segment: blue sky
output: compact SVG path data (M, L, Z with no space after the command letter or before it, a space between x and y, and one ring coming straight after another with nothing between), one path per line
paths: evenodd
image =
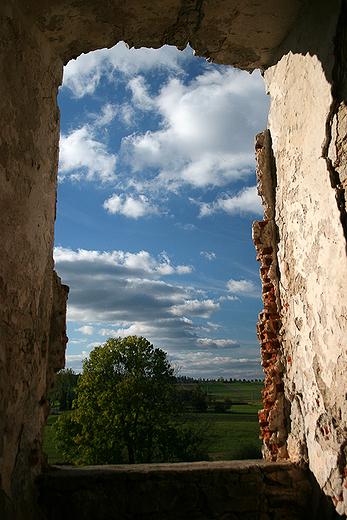
M251 236L252 220L262 220L263 210L255 186L254 135L266 128L269 102L260 73L256 71L252 74L209 63L205 59L195 57L189 47L182 52L167 46L160 49L127 49L122 42L112 49L96 51L72 61L66 66L58 100L61 111L61 127L58 200L54 255L57 271L63 283L69 285L67 366L79 372L90 351L111 337L141 335L167 352L173 364L179 368L180 374L196 377L263 378L256 330L257 317L262 308L259 269Z

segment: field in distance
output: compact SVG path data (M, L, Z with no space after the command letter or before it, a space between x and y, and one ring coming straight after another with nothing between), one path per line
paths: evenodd
M198 386L206 395L207 408L205 412L187 411L187 418L198 427L204 428L207 424L211 425L208 431L209 442L205 460L236 460L261 458L261 442L259 438L260 432L257 413L262 407L262 400L261 391L264 387L264 381L198 381L182 381L178 384L186 390L193 390ZM65 463L61 455L56 449L53 436L52 425L57 419L59 414L68 412L59 412L49 416L46 428L43 448L48 457L48 463L53 464L60 464Z
M257 413L263 407L261 391L264 387L264 381L233 381L227 382L217 381L198 382L198 386L207 393L208 399L207 413L192 413L192 419L202 422L207 415L211 417L212 422L211 437L208 455L209 460L236 460L261 458L261 449L262 443L259 437L260 431ZM184 389L193 389L197 383L191 382L182 382Z

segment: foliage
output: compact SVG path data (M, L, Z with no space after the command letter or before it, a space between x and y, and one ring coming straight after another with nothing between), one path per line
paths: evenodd
M207 395L206 391L202 389L199 385L195 385L194 389L187 389L183 387L180 388L179 393L180 398L182 405L184 411L203 412L206 412L208 407L207 400Z
M59 419L54 426L56 432L57 446L67 460L80 464L106 464L127 462L136 463L156 461L191 460L201 457L202 441L201 431L195 430L182 421L182 417L175 374L165 352L152 346L145 338L133 336L122 339L109 338L105 345L95 348L83 365L83 373L78 380L77 397L73 405L74 411L67 417Z
M70 410L72 407L72 403L76 396L75 391L77 385L77 381L79 376L71 369L63 369L58 372L55 378L54 385L48 393L47 392L46 398L48 403L51 407L55 407L59 406L59 410Z

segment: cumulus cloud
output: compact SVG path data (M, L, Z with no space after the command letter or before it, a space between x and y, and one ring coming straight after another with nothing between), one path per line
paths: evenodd
M143 195L136 196L138 197L113 194L109 199L104 202L103 207L111 214L115 214L117 213L122 214L127 217L136 219L147 215L159 213L156 207L149 203L148 199Z
M263 99L263 80L257 73L247 77L230 67L226 67L220 70L207 71L187 84L180 78L171 78L160 90L158 94L151 95L147 85L143 78L135 78L130 85L133 96L133 102L146 111L153 110L161 119L161 124L158 130L132 134L123 139L122 152L128 159L134 174L146 168L157 168L159 172L155 180L158 185L165 185L167 189L175 190L184 183L199 188L207 186L222 186L232 181L248 176L254 172L255 165L253 147L253 137L260 120L266 120L267 106ZM254 118L246 117L246 113L253 113Z
M230 279L227 283L227 288L231 293L242 294L250 294L254 293L256 289L252 281L246 280L236 280Z
M254 173L255 165L253 145L254 135L266 126L268 102L264 96L264 86L260 73L256 71L251 75L228 67L212 68L207 64L200 75L190 80L182 66L194 58L189 47L183 52L167 46L157 50L129 50L121 43L110 50L100 50L71 61L65 68L63 88L71 89L76 97L93 94L102 77L116 86L121 83L128 93L128 97L116 104L109 100L101 109L100 114L90 114L88 123L61 136L60 170L59 175L61 180L69 176L76 181L82 179L104 183L117 180L118 191L103 204L108 213L120 213L132 218L145 217L151 211L157 213L164 193L177 193L186 188L203 189L210 187L221 187L238 180L245 181ZM200 216L208 216L220 210L232 214L261 213L261 205L254 188L247 188L236 196L220 195L214 203L200 203ZM120 147L111 150L106 134L101 136L100 129L110 124L115 118L124 125ZM159 87L146 73L153 70L161 71ZM145 118L158 123L150 129L144 129L137 123Z
M108 125L114 121L119 112L119 108L116 104L106 103L101 109L101 113L91 114L90 113L90 118L94 120L94 125L97 127L103 127Z
M178 226L185 231L194 231L196 230L196 226L194 224L190 223L183 224L181 223L177 223Z
M54 257L56 264L63 274L66 270L69 274L73 273L78 277L89 276L94 277L96 272L101 277L106 279L110 276L117 276L125 278L128 280L135 278L142 278L144 283L146 279L158 278L170 274L186 274L191 272L192 266L182 266L172 267L169 256L163 252L157 260L144 250L137 253L133 253L120 251L106 252L93 251L81 249L74 251L69 248L57 247L54 250Z
M259 356L254 358L244 357L235 358L229 355L222 355L221 350L215 349L210 351L196 349L192 351L173 351L169 353L169 358L173 366L177 366L178 372L182 375L199 378L203 374L205 378L212 378L216 379L222 375L226 379L232 378L263 379L264 375ZM77 373L81 371L82 363L88 356L92 347L102 344L96 342L80 354L73 355L69 354L66 357L67 366L73 368ZM111 330L110 332L116 332L116 334L104 335L108 337L118 337L118 331ZM136 329L132 329L132 332L136 333ZM129 334L120 334L122 337ZM123 332L127 333L128 329Z
M63 87L68 88L76 98L81 98L86 95L90 95L94 93L99 83L102 76L107 76L110 80L119 81L119 74L127 77L154 70L167 70L175 72L175 74L184 74L181 64L192 58L190 49L180 52L175 48L166 45L159 49L149 49L145 48L137 49L128 49L123 42L120 42L111 49L102 49L86 54L82 54L75 60L71 60L64 69L63 83Z
M136 335L143 335L162 348L168 349L197 348L237 348L238 342L216 338L212 340L200 335L207 328L201 325L201 320L208 319L220 310L220 303L208 298L200 291L178 284L168 283L161 279L169 275L179 277L191 271L191 266L174 266L165 251L156 259L144 250L136 254L122 251L104 252L82 250L76 251L59 247L54 252L56 268L63 281L69 285L71 289L68 304L68 320L82 325L76 330L85 335L93 334L102 337Z
M203 338L199 338L197 342L200 348L213 349L218 348L216 349L236 348L240 348L240 346L238 342L234 340L226 339L217 339Z
M198 293L192 289L166 283L161 278L170 275L180 276L191 272L191 266L173 266L165 253L158 259L153 258L146 250L135 254L121 251L115 251L111 253L81 250L76 252L71 250L57 247L54 254L57 269L60 275L71 288L68 311L69 319L80 322L98 321L103 322L120 322L156 320L171 320L173 316L182 316L186 314L203 317L210 316L219 309L219 304L205 298L197 299ZM83 328L82 332L86 332L89 328Z
M74 368L78 369L75 371L80 372L81 370L81 363L88 357L89 353L90 352L85 351L81 351L83 352L79 354L74 354L66 355L66 364L70 367L76 369Z
M197 316L205 318L210 318L216 311L220 309L220 304L208 299L203 301L199 300L187 300L180 304L176 305L172 307L171 311L173 315L182 315L186 314L192 316Z
M212 329L217 330L222 327L221 326L221 325L211 322L207 322L207 325L212 328Z
M77 329L74 330L81 332L82 334L89 335L93 335L95 331L94 327L89 325L85 325Z
M95 135L94 129L89 125L85 125L80 128L74 130L68 135L62 134L60 138L59 180L62 181L69 175L70 178L77 181L83 178L90 181L97 179L103 182L112 180L114 176L117 159L116 155L109 152L106 145L99 140Z
M219 212L224 212L230 215L241 214L254 214L262 216L264 211L261 202L261 200L257 193L257 188L255 187L247 187L240 191L237 195L233 196L226 194L222 194L221 196L211 203L205 203L191 199L192 202L200 206L200 210L199 217L204 217L212 215Z

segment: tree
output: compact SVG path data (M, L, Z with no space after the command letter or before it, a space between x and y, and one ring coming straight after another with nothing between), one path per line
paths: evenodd
M180 388L179 392L180 396L180 399L182 406L185 411L200 412L206 412L208 407L207 402L207 395L206 391L202 390L200 386L197 384L194 389L190 389Z
M110 338L104 345L95 348L83 365L83 373L79 378L77 388L77 398L73 403L74 411L67 417L60 417L55 426L58 447L67 459L78 464L104 464L128 462L130 463L175 460L193 460L199 457L202 444L202 436L183 422L180 412L175 373L164 351L153 347L144 337Z
M59 410L70 410L72 406L72 403L75 397L75 389L77 385L78 375L72 369L68 368L59 371L56 376L54 383L54 385L51 389L47 394L46 399L50 406L55 407L59 402Z

